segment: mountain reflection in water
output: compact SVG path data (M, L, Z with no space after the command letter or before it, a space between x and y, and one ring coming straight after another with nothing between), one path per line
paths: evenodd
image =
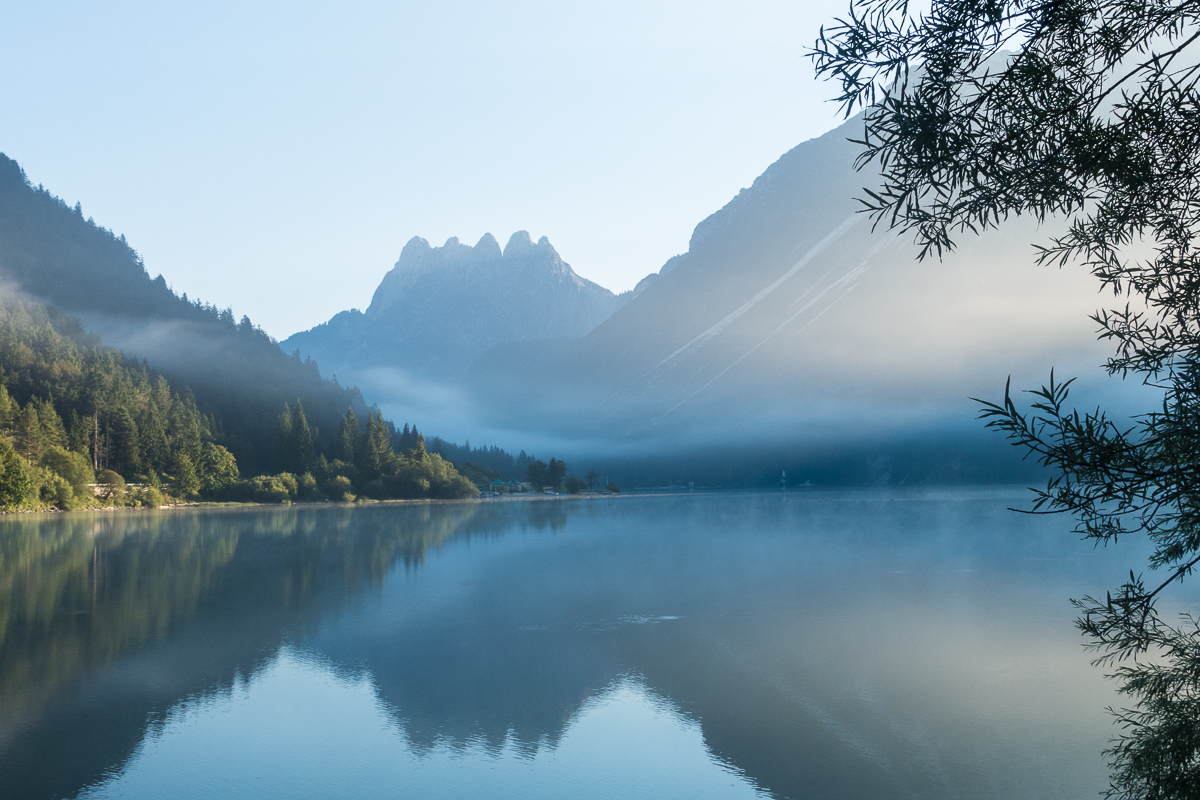
M882 490L794 495L699 495L598 500L26 516L0 522L0 796L37 798L177 795L247 797L282 793L318 796L429 796L663 796L668 784L681 796L1033 798L1092 795L1105 785L1101 749L1111 732L1103 708L1116 700L1079 645L1066 599L1108 586L1133 555L1090 550L1064 531L1063 520L1022 517L1002 510L1021 501L1019 492ZM236 736L202 737L221 726L258 733L251 748L229 749ZM199 764L199 777L172 787ZM288 707L306 721L289 726Z

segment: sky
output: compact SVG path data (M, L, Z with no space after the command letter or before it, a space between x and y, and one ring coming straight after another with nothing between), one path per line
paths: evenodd
M618 0L601 3L448 1L442 2L61 2L8 4L0 68L0 150L20 163L29 177L131 242L153 276L161 273L175 290L248 316L279 340L350 307L366 308L376 286L413 235L438 245L453 235L470 244L489 231L503 243L517 229L548 238L578 273L616 292L628 289L687 246L693 226L732 198L784 152L838 124L834 85L816 81L805 53L824 24L847 7L847 0L805 2Z

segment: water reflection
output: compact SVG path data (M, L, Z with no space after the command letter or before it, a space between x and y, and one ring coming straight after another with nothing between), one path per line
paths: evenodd
M776 496L698 496L586 502L495 503L26 517L0 523L0 797L70 797L85 789L133 796L173 774L166 743L203 756L191 720L218 718L257 732L257 746L234 759L249 772L222 767L222 796L255 796L263 784L240 785L250 773L282 775L300 747L309 786L337 787L348 779L329 737L363 747L384 729L418 763L459 755L459 785L474 763L485 772L522 758L538 766L518 781L530 797L575 794L551 766L581 725L614 697L661 698L670 708L589 741L593 775L612 767L599 755L671 718L696 733L689 752L733 780L727 797L757 787L778 797L1046 797L1092 793L1103 786L1100 751L1109 730L1101 708L1113 699L1078 647L1064 598L1106 585L1128 558L1090 553L1053 524L1003 513L1011 497L901 493L811 495L785 504ZM669 737L659 736L658 772L651 744L641 779L670 774ZM319 702L325 684L369 698L368 706ZM259 712L252 686L272 686L283 704L274 712ZM394 774L354 793L391 797ZM286 725L288 705L308 709L307 728ZM301 747L278 732L310 728L316 736ZM279 672L302 676L283 690Z
M514 741L496 747L484 741L446 741L415 748L399 725L379 706L369 676L337 676L319 659L289 648L255 677L223 696L180 705L155 735L145 740L124 773L83 793L88 800L236 797L252 794L245 787L271 786L270 795L292 798L452 797L477 798L571 797L583 800L631 796L681 799L763 797L746 778L707 757L699 727L634 679L622 679L583 706L567 725L555 747L529 751ZM261 758L263 740L272 742L272 759Z

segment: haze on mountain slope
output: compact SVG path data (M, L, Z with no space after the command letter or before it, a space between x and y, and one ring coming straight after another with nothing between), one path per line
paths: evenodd
M1089 316L1100 301L1086 271L1035 266L1032 243L1050 236L1030 221L1014 220L998 232L964 237L958 252L917 263L915 246L886 231L874 231L856 199L871 176L853 169L859 119L789 151L723 208L697 225L687 252L672 259L606 319L582 336L480 347L461 381L432 378L378 363L354 377L389 411L479 439L568 452L638 455L703 448L860 450L882 453L902 440L970 440L967 450L990 446L976 423L974 397L997 397L1010 373L1017 388L1045 381L1052 367L1096 381L1105 348L1096 342ZM393 282L395 308L417 305L421 296L407 282ZM478 294L489 319L503 318L510 298ZM453 336L454 325L428 333Z
M202 411L216 414L225 425L220 440L234 453L245 474L270 469L276 421L284 403L301 399L309 419L330 441L346 408L351 406L365 419L367 407L359 391L322 378L315 364L284 355L275 341L245 317L237 322L230 311L175 295L162 275L151 279L138 253L121 237L85 218L79 204L73 208L40 186L33 186L17 163L0 153L0 290L29 298L81 318L85 328L130 357L145 360L172 380L177 390L189 387Z

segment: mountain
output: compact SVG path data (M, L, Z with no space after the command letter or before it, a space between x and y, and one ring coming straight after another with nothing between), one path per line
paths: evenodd
M795 453L814 448L843 453L854 442L868 455L879 443L978 435L973 397L997 397L1010 373L1016 387L1036 385L1056 366L1061 373L1095 375L1106 351L1096 341L1088 315L1096 307L1096 288L1086 271L1035 266L1032 242L1045 239L1062 224L1051 221L1043 231L1021 219L984 235L963 234L960 248L943 259L918 260L914 244L885 230L875 230L855 199L875 178L853 168L857 147L846 139L860 134L861 120L851 120L840 128L790 150L730 202L696 226L687 252L670 260L631 300L588 334L553 348L511 348L478 360L465 380L480 425L499 430L534 430L579 443L610 442L614 448L765 447Z
M178 387L189 386L200 409L218 415L225 426L220 440L234 453L245 474L273 470L272 446L277 418L285 402L302 401L309 421L320 427L324 439L331 440L346 409L351 405L365 418L366 406L359 391L322 378L316 364L285 355L276 342L244 316L239 323L231 312L175 295L161 275L151 279L139 255L120 237L84 218L79 204L72 208L40 186L33 186L17 163L0 153L0 278L5 288L80 318L86 328L131 357L146 359Z
M843 481L942 476L990 475L1014 474L1015 453L977 423L974 397L997 398L1010 374L1016 387L1040 385L1051 371L1088 377L1080 389L1121 393L1098 378L1105 351L1091 330L1097 290L1087 271L1036 266L1033 244L1062 229L1062 221L1008 220L999 231L962 235L959 248L943 257L918 260L915 244L871 222L857 199L878 177L855 168L862 119L853 120L784 154L738 195L695 227L687 249L619 298L574 274L543 237L536 245L521 231L501 250L489 234L473 248L452 239L439 249L413 238L382 282L366 312L348 311L283 343L369 390L387 411L480 440L590 458L633 485L677 479L716 483L753 483L780 467Z
M441 380L458 378L482 353L526 341L582 337L606 319L627 300L577 275L543 236L535 245L526 231L517 231L502 251L492 234L485 234L473 248L452 237L442 247L431 247L427 241L416 236L405 245L395 266L385 275L365 313L355 310L342 312L321 325L287 338L281 346L316 360L326 371L357 382L370 382L370 369L391 369L422 378Z

